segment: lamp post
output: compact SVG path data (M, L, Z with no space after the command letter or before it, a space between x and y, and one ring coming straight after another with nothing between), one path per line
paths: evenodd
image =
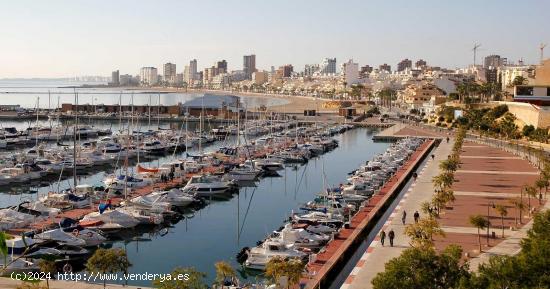
M486 238L487 242L487 246L489 246L490 228L490 207L494 208L496 207L494 203L492 202L488 202L487 205L487 234Z

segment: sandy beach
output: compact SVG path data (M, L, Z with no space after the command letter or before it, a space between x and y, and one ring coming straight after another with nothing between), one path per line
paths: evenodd
M150 88L144 88L147 90L163 92L195 93L224 94L228 94L244 97L280 99L284 100L286 103L284 104L269 106L267 110L282 113L297 113L302 114L304 110L316 110L325 113L336 113L339 111L334 108L324 108L323 105L328 100L321 99L317 99L313 97L288 95L245 92L196 89L182 89L158 87L154 87ZM135 90L140 88L129 87L125 90Z

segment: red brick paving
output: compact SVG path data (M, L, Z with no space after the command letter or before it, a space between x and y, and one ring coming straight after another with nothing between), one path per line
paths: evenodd
M539 171L527 162L518 162L518 159L490 159L486 158L482 159L475 158L460 158L460 170L470 170L493 171L502 171L503 168L505 168L509 171L524 172L536 172Z
M475 173L455 172L456 181L451 188L455 191L501 193L515 194L515 199L519 199L523 184L533 184L538 179L538 175ZM504 223L505 229L515 225L515 218L519 213L510 203L511 198L479 196L456 195L456 201L449 205L453 209L447 210L439 218L441 226L473 227L469 222L469 216L479 214L487 217L487 203L503 204L507 207L508 213ZM459 170L507 172L538 172L528 161L520 158L512 159L470 158L460 158L461 166ZM464 251L472 253L474 249L478 251L477 234L447 233L445 238L436 238L436 247L440 249L450 244L458 244L462 246ZM517 157L513 154L493 147L465 141L460 156L511 157ZM491 231L495 231L497 237L501 236L501 219L495 209L489 207L491 226ZM531 199L531 206L539 208L538 199ZM498 244L503 239L490 239L491 246ZM524 194L523 200L527 207L528 199ZM526 224L529 219L523 218L522 223ZM481 243L486 244L485 237ZM529 215L525 211L522 216ZM483 250L487 249L484 245Z
M441 226L447 226L470 227L469 216L475 214L480 214L486 217L487 215L487 208L489 204L489 211L491 226L501 229L501 219L496 210L492 208L492 204L505 206L508 212L506 217L504 219L505 228L509 228L510 226L514 226L516 216L518 216L518 211L510 202L510 198L483 197L475 196L466 196L458 195L453 203L449 205L450 208L444 211L440 216L439 221ZM531 206L538 209L540 206L538 200L531 199ZM524 196L524 201L527 207L528 199ZM528 215L525 210L522 215Z

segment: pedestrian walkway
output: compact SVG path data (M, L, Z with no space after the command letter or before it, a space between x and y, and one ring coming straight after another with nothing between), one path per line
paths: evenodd
M517 150L509 149L503 145L488 144L466 140L460 153L460 169L455 172L455 182L452 187L456 200L441 212L438 220L446 235L445 237L435 237L435 248L440 250L451 244L459 244L470 259L471 268L475 268L491 256L497 254L516 254L520 249L520 241L525 235L529 225L523 226L530 221L528 213L524 213L520 221L518 209L511 202L521 200L522 187L526 184L533 184L538 178L539 172L532 157ZM432 178L440 173L439 162L447 157L451 152L452 145L443 141L435 153L436 159L427 163L417 179L384 226L386 234L386 246L382 247L378 238L373 241L341 288L372 288L372 280L378 273L383 271L386 263L393 258L399 256L403 250L410 247L408 238L402 234L405 226L401 223L401 215L403 210L407 211L407 222L411 222L414 211L420 211L420 204L431 199L433 192ZM479 253L478 230L470 224L469 219L473 215L480 215L489 219L491 223L489 230L484 229L479 232L483 234L482 252ZM405 127L395 134L414 134L422 135L424 129L417 127ZM540 204L538 200L524 196L523 201L526 207L529 201L534 211L540 210L545 201ZM495 209L498 204L504 206L508 212L503 225L501 217ZM395 247L388 247L388 233L391 228L396 234ZM440 137L446 137L447 133L430 130L424 135L429 136L440 133ZM501 237L503 227L505 239Z
M372 288L371 280L380 272L384 271L384 265L391 259L400 255L403 250L409 247L409 240L404 234L404 226L401 219L403 210L407 212L406 224L413 222L413 215L415 211L421 212L420 208L420 204L425 201L429 201L433 194L432 178L439 173L439 161L446 159L451 152L452 143L442 142L438 148L434 151L435 159L428 159L425 165L418 174L417 180L412 184L410 189L405 193L402 199L382 228L386 233L386 239L385 246L381 246L379 236L374 240L363 255L341 288L344 289L361 289ZM387 235L392 228L395 233L394 247L389 247L389 239Z

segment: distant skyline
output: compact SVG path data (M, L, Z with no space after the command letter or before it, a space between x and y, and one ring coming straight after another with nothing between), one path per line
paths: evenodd
M473 62L472 48L475 42L483 44L477 54L479 64L485 55L498 54L513 62L522 58L527 64L539 63L539 43L550 43L550 16L550 1L542 0L513 1L509 0L457 1L426 0L420 1L396 0L392 1L358 0L349 1L305 0L254 1L250 0L202 1L141 1L119 0L76 1L0 0L0 78L22 78L39 77L50 78L95 75L109 76L112 70L120 70L121 74L138 74L141 66L155 66L162 72L162 64L168 62L177 63L177 72L181 73L191 59L197 59L200 70L222 59L228 60L228 70L242 69L243 55L256 54L256 65L260 70L292 63L298 72L307 64L319 63L324 57L336 57L338 66L351 58L361 66L367 64L374 67L387 62L394 69L399 61L405 58L415 61L422 58L430 65L454 68L467 66ZM550 47L545 54L550 57Z

